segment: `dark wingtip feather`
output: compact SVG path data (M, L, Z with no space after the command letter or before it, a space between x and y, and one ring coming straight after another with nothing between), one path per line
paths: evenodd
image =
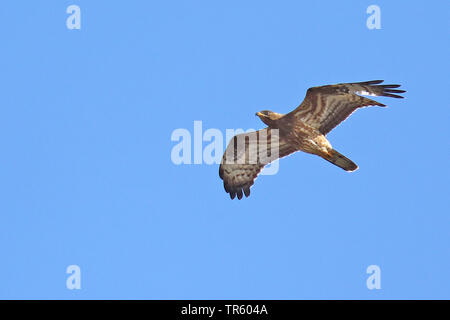
M379 84L385 81L383 80L372 80L370 81L361 82L358 84L371 85L375 84Z
M250 188L251 187L247 186L243 188L244 192L244 193L246 197L249 197L250 193Z
M384 93L383 96L395 98L399 98L403 99L404 97L399 95L387 93Z
M389 89L385 89L384 92L395 93L404 93L407 91L403 90Z

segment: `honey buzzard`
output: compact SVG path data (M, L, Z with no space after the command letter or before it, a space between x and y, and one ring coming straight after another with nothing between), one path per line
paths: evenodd
M250 188L262 168L272 161L298 151L317 155L339 167L347 171L353 171L359 168L356 164L332 148L325 136L334 128L348 117L358 108L369 106L378 106L385 107L384 104L359 95L392 97L393 98L404 98L398 94L407 91L395 89L401 85L380 85L383 79L364 82L335 84L309 88L303 101L296 109L287 114L281 114L266 110L255 113L268 127L255 132L245 133L234 136L231 140L223 156L219 170L219 176L223 180L225 190L232 199L250 195Z

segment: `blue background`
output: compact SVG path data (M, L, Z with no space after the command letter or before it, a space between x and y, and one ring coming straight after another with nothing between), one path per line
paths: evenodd
M285 1L278 3L271 1L164 1L8 1L3 1L0 10L0 88L0 254L0 298L81 299L108 298L139 299L335 299L450 298L449 107L449 4L445 1ZM313 155L298 153L280 161L279 174L258 178L249 199L230 201L218 176L218 165L173 165L169 154L176 143L169 140L174 129L185 128L193 133L193 120L203 120L203 129L258 128L265 126L253 114L265 108L284 113L298 106L310 86L385 78L386 83L400 83L407 92L404 100L377 98L389 108L370 107L359 111L327 136L335 148L359 164L360 170L350 174ZM73 264L81 267L81 290L66 289L66 267ZM366 268L373 263L381 268L381 290L366 289ZM81 30L66 29L67 7L73 3L81 7ZM366 8L373 3L381 6L381 30L368 30Z

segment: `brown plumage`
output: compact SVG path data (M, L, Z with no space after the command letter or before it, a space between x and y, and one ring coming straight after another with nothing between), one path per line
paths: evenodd
M231 140L223 156L218 175L223 179L225 191L230 194L231 199L250 196L250 188L262 168L269 163L297 151L302 151L317 155L343 169L347 171L353 171L358 168L356 164L332 148L325 136L334 128L348 117L358 108L374 105L383 107L386 105L359 95L380 96L404 98L398 94L406 91L395 89L401 85L380 85L384 80L375 80L366 82L337 84L310 88L301 104L293 111L285 115L265 110L257 113L260 118L268 127L259 131L237 135Z

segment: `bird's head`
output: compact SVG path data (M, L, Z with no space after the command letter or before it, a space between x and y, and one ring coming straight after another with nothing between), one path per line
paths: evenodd
M283 115L278 113L267 110L262 110L264 111L257 112L256 114L265 124L269 126L273 126L276 121L277 120L284 116Z

